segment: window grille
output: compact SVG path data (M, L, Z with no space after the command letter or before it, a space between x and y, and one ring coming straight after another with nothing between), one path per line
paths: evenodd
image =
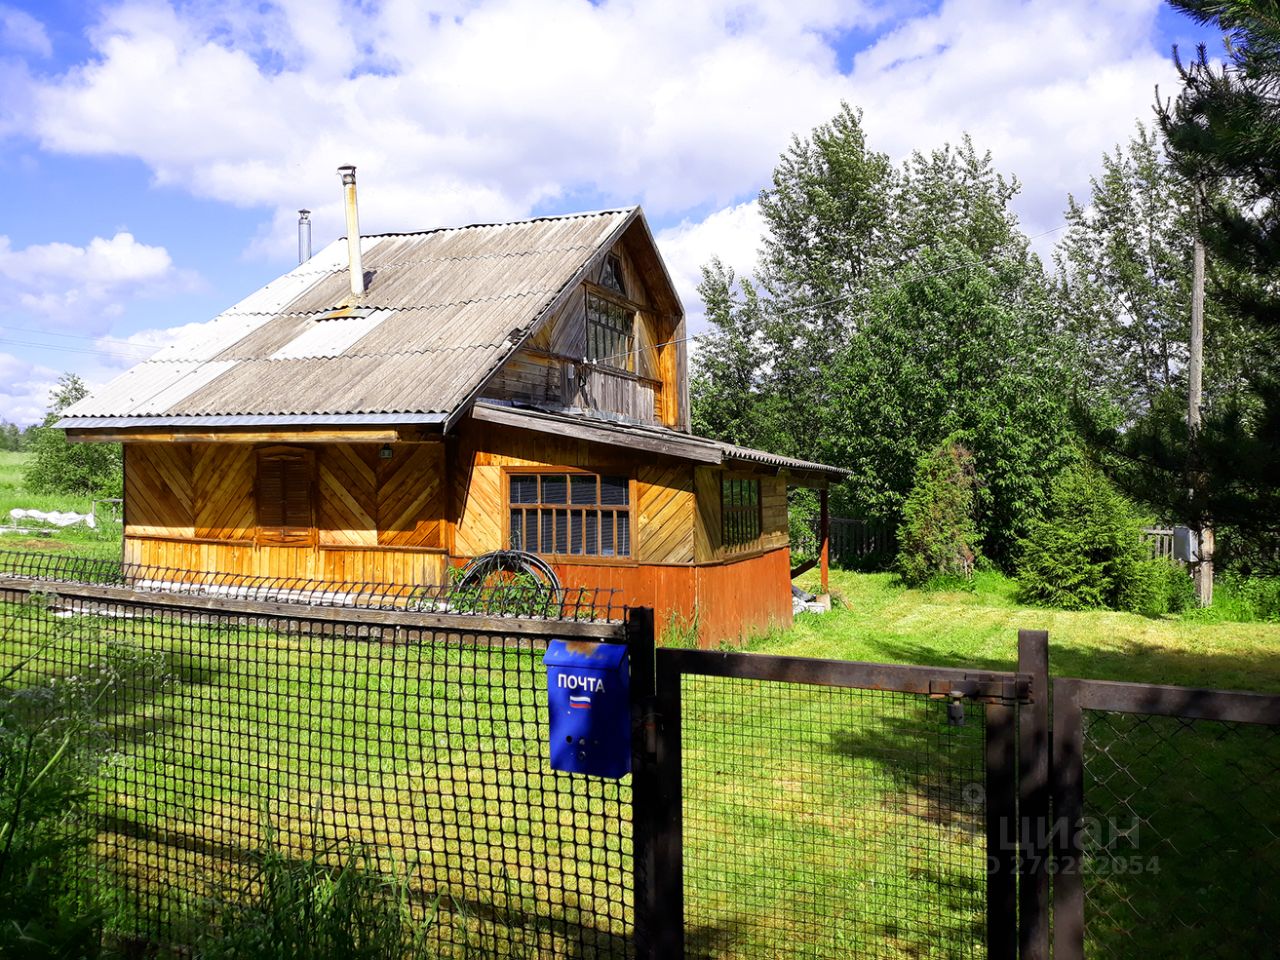
M726 477L722 479L722 502L721 506L722 542L725 546L741 545L757 539L761 535L760 483L759 479L732 478Z
M510 515L509 540L511 548L549 555L570 556L627 557L631 555L629 479L625 476L584 473L547 472L509 475Z
M629 371L634 371L635 318L634 312L623 305L596 294L587 293L586 301L587 359L601 364Z

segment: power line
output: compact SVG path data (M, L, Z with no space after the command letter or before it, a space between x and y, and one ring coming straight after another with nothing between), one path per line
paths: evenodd
M906 283L922 280L981 265L990 265L990 259L984 259L973 263L960 264L929 273L906 278L887 288L896 290ZM811 311L816 308L850 300L863 294L859 292L845 294L825 300L773 314L776 319ZM696 339L698 335L691 335L651 345L646 348L656 350L662 347L690 341ZM1054 228L1026 238L1028 242L1050 235L1071 226L1067 223L1062 223ZM608 360L631 357L631 351L603 357L593 358L591 362L596 363Z
M95 356L107 357L124 360L135 361L145 359L144 355L132 355L118 354L107 351L82 348L66 345L52 344L9 338L0 338L0 343L41 349Z

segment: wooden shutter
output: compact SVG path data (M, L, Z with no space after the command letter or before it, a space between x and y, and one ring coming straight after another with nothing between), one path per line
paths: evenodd
M257 472L258 533L260 542L275 544L312 544L315 538L312 492L313 488L314 462L310 451L272 448L258 452Z

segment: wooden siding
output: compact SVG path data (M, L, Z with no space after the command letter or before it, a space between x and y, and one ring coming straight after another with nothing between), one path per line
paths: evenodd
M709 648L723 641L736 642L766 633L773 627L786 628L792 624L792 607L789 548L785 547L733 562L697 566L697 579L699 644Z
M355 548L376 547L379 537L377 526L377 447L373 445L335 444L320 448L317 463L319 497L317 507L318 537L321 545Z
M183 570L197 570L239 573L247 576L329 581L340 583L372 582L415 585L445 583L446 554L439 550L318 549L139 538L125 539L124 558L126 562Z
M129 443L125 446L126 558L176 568L327 580L384 580L395 583L441 583L445 568L444 444L434 443L395 444L390 461L378 457L378 444L319 444L309 448L316 453L316 545L280 546L254 543L257 531L255 480L257 448L246 444Z
M691 563L694 558L694 513L693 470L689 464L676 463L667 465L643 465L637 470L638 515L636 520L637 558L641 563Z
M443 444L418 444L395 450L395 456L388 460L378 460L377 507L378 542L383 545L410 547L443 547L445 543L445 450Z
M787 628L792 622L789 549L785 547L731 562L694 565L660 565L636 564L627 566L561 563L553 564L563 583L618 589L616 603L632 606L653 606L659 635L673 624L697 624L699 646L710 649L723 642L738 643L767 632L772 628Z
M779 477L730 472L717 467L696 467L695 472L695 487L697 502L697 518L695 532L695 558L700 562L719 560L777 549L789 545L786 481ZM759 537L741 544L725 545L722 541L721 482L724 477L748 477L760 480L761 506L761 532Z
M191 446L185 444L142 445L130 444L125 447L125 536L163 536L194 537L195 521L192 458Z
M217 445L193 443L192 450L195 515L195 536L204 539L240 541L253 539L255 530L254 451L252 446L236 444ZM170 445L129 445L129 451L147 450L153 453Z

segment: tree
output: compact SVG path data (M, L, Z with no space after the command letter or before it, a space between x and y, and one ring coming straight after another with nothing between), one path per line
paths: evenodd
M974 523L975 491L979 485L972 454L954 438L950 438L921 457L916 468L914 483L903 509L903 520L898 532L899 551L895 564L903 581L910 586L923 586L938 578L971 577L977 556L977 531Z
M68 373L60 377L51 395L50 409L41 427L36 429L30 443L31 457L26 467L24 482L30 492L84 496L120 496L123 486L121 445L95 443L69 444L63 431L52 426L73 403L88 395L88 388L78 376Z
M1173 101L1156 105L1169 160L1184 179L1204 192L1197 227L1209 250L1209 260L1231 269L1230 283L1210 273L1215 296L1262 345L1256 364L1244 372L1247 390L1205 410L1200 428L1192 435L1173 404L1158 407L1131 430L1099 431L1092 439L1124 462L1123 480L1130 492L1197 527L1232 525L1249 537L1280 530L1280 351L1280 125L1280 3L1270 0L1174 0L1174 6L1203 23L1214 23L1227 34L1226 61L1220 69L1211 63L1203 46L1191 63L1177 62L1183 87Z
M699 338L692 389L694 422L709 435L765 447L780 453L814 459L821 447L814 421L829 400L829 364L856 329L862 310L887 256L895 172L886 155L868 149L859 112L844 104L837 115L806 138L795 137L778 161L770 186L760 194L760 208L767 228L758 272L752 281L736 278L716 261L704 269L703 296L712 330Z
M945 147L926 156L917 153L903 169L895 201L894 223L904 262L887 272L871 299L856 335L833 366L835 395L829 406L822 453L829 461L854 470L845 495L858 511L896 523L911 489L917 460L947 436L956 435L972 453L984 484L978 493L978 516L985 554L1003 564L1045 498L1046 484L1069 458L1074 442L1066 397L1073 381L1066 344L1055 334L1044 272L1007 206L1018 187L995 172L989 155L979 155L967 138L959 148Z
M831 122L792 142L760 199L768 233L755 282L740 282L714 263L703 276L712 331L701 339L694 384L695 422L708 434L848 467L854 476L835 492L836 508L898 524L920 457L954 432L963 437L987 483L978 497L985 552L1002 561L1043 498L1044 484L1060 465L1071 440L1065 402L1067 351L1053 330L1046 277L1008 206L1019 184L1000 175L967 137L961 145L917 154L898 170L867 144L858 113L846 105Z
M1197 191L1164 159L1161 135L1139 124L1128 144L1103 157L1101 175L1091 178L1091 195L1086 206L1069 197L1066 218L1070 226L1055 255L1060 279L1059 298L1063 329L1075 343L1084 380L1081 390L1096 411L1120 424L1132 424L1152 409L1167 390L1185 396L1193 250L1198 204ZM1209 405L1245 398L1248 372L1261 360L1262 343L1214 296L1206 300L1206 358L1205 395ZM1211 264L1223 287L1232 284L1226 265Z

